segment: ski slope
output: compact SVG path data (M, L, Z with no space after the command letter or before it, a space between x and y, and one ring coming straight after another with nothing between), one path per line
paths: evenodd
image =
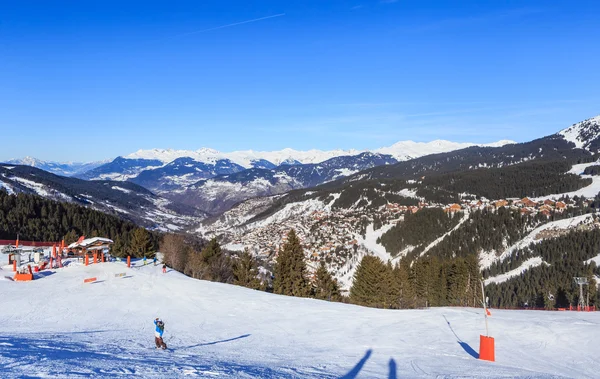
M191 279L173 271L163 274L159 265L128 269L120 262L84 266L72 261L67 268L44 272L45 276L31 282L13 282L3 277L13 274L6 265L0 272L0 378L38 377L119 377L172 378L186 376L208 378L465 378L473 377L504 378L597 377L600 367L597 357L600 352L600 313L521 311L493 311L489 331L496 340L496 363L476 360L480 335L485 330L481 309L445 308L397 311L372 309L343 304L280 296L234 286ZM152 321L156 316L166 321L165 340L171 350L154 350ZM96 283L84 284L82 279L94 276L99 279ZM126 273L125 277L114 277L120 273Z

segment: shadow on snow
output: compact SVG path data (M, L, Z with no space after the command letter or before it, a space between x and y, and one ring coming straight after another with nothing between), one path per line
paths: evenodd
M270 379L307 377L332 379L338 377L315 367L297 368L290 366L273 367L216 360L194 354L178 355L174 353L155 352L155 349L134 349L113 344L71 341L67 335L77 333L90 335L106 332L101 330L60 334L37 335L33 337L28 333L16 335L0 335L0 378L22 378L28 375L59 377L118 377L134 375L140 375L148 377L178 377L186 375L222 375L226 377L237 377L244 376ZM248 334L229 339L191 346L203 346L229 342L251 336Z
M479 353L473 349L470 345L465 342L461 340L455 332L445 315L444 314L444 319L445 319L448 326L454 335L457 339L457 341L459 344L467 354L471 355L474 359L479 359Z

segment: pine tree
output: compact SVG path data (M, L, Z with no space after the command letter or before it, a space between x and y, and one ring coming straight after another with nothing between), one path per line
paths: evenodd
M381 261L378 257L368 255L363 257L355 272L353 285L350 291L350 300L354 303L360 305L382 308L388 308L397 302L392 299L390 286L393 278L388 266Z
M209 266L219 259L222 255L222 251L220 246L216 239L217 238L212 238L209 242L207 246L201 251L202 261L208 266Z
M259 272L258 268L258 264L254 256L246 248L234 265L234 275L235 277L234 284L239 285L253 289L262 289L262 285L258 276Z
M321 261L320 265L315 275L315 280L313 284L313 294L316 299L326 300L333 301L339 301L341 297L337 283L336 279L333 279L331 275L327 269L324 261Z
M299 240L296 235L295 231L291 229L287 236L287 240L280 252L277 258L275 269L275 278L273 284L274 293L292 296L305 297L309 296L311 288L307 278L307 272L304 253Z
M398 290L398 306L400 309L413 308L415 305L415 294L413 284L410 278L410 269L407 264L401 262L396 265L393 270L394 276Z
M133 256L138 258L146 256L151 245L150 242L150 237L148 231L144 228L139 227L135 229L131 235L130 246L130 250Z
M202 279L227 283L233 282L234 278L233 267L232 263L229 257L224 254L216 238L213 238L201 252L201 260L203 263L204 268L202 271Z

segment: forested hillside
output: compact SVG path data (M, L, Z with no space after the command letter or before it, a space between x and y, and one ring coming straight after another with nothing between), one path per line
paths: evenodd
M600 244L600 229L591 230L574 230L565 235L543 241L513 252L509 259L491 267L486 273L505 272L517 267L529 258L536 257L541 257L544 263L537 267L529 269L515 279L498 284L491 283L486 287L493 307L538 307L553 308L557 307L568 308L569 304L576 305L579 299L579 288L575 285L574 277L588 277L590 294L590 305L600 305L600 301L594 276L600 276L600 270L593 260L587 265L586 261L599 255Z
M129 221L72 203L62 203L45 199L39 196L21 193L16 195L9 195L4 189L0 189L0 239L16 239L18 234L20 239L35 241L59 241L64 238L67 243L75 242L79 236L83 235L87 237L100 236L112 239L115 243L112 249L114 255L119 256L131 255L138 256L140 251L152 252L156 250L158 246L159 234L139 227Z

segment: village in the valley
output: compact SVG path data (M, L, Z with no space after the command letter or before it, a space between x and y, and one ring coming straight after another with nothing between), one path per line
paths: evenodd
M403 221L406 214L418 212L426 208L440 208L451 214L467 214L472 211L487 209L493 211L503 207L519 211L522 216L544 215L550 221L554 215L566 216L581 209L573 199L562 199L558 201L547 199L538 201L526 198L490 200L485 199L469 200L448 205L420 202L412 207L395 203L389 203L376 209L362 208L314 210L293 215L282 222L275 222L241 232L231 237L228 247L247 248L255 255L267 261L273 261L281 247L286 241L289 230L293 228L301 241L310 266L314 269L323 259L329 267L344 270L359 252L365 253L376 248L384 248L375 241L386 231L398 223ZM587 200L583 205L588 207L591 200ZM374 220L384 220L385 222L377 224Z

